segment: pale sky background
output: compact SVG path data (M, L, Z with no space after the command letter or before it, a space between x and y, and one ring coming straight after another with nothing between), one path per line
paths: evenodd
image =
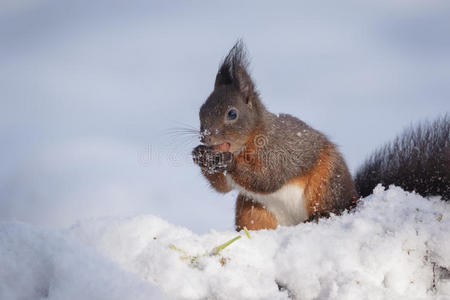
M238 38L243 38L250 53L252 75L265 104L272 112L293 114L325 133L339 146L352 170L356 169L370 152L416 121L434 118L450 110L450 1L314 1L107 1L8 0L0 2L0 220L13 220L53 227L65 227L85 218L155 214L175 224L185 226L199 233L232 228L235 192L224 196L211 191L188 155L198 141L170 135L167 131L182 124L199 127L198 109L211 91L219 63Z

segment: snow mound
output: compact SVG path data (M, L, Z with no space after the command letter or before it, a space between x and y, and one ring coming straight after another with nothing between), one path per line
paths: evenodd
M22 224L6 223L0 225L0 299L35 299L39 298L60 299L158 299L162 297L154 286L158 286L168 298L189 299L319 299L450 299L450 281L443 268L450 269L450 205L437 199L426 199L396 187L385 190L379 185L372 195L362 200L356 211L311 223L301 224L297 226L252 232L250 240L244 234L231 231L220 232L212 231L203 235L197 235L186 229L172 225L155 216L139 216L132 218L111 218L81 222L62 232L51 233ZM243 237L221 251L219 255L211 255L213 248L239 235Z
M161 293L152 284L141 279L136 275L124 272L120 267L98 253L63 235L34 229L28 225L20 224L0 224L0 299L4 300L23 299L117 299L160 299Z

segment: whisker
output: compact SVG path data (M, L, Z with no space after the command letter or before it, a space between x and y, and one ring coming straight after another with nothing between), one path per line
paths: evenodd
M171 133L180 134L184 134L199 135L199 132L197 131L180 130L178 130L180 129L169 129L171 130L166 130L166 133L171 134Z
M165 135L174 138L184 138L199 139L200 137L200 135L198 134L189 133L177 132L170 132L172 133L168 133Z
M172 136L178 137L180 136L184 136L199 137L200 135L200 133L198 129L195 129L192 127L191 126L187 127L187 125L182 126L184 127L173 127L166 130L165 131L166 134Z
M192 148L198 144L198 140L190 137L185 137L181 138L171 138L169 141L170 144L168 145L171 150L173 151L186 153L190 153L192 150Z
M181 148L183 152L189 153L193 150L190 148L197 145L201 136L200 133L199 128L178 121L174 121L175 126L164 130L164 134L168 138L168 142L170 143L169 147L175 151L180 151Z
M197 131L198 131L198 128L189 124L178 121L174 121L174 123L176 123L179 127L180 128L191 129Z
M166 132L176 132L196 134L199 134L199 129L191 127L181 126L176 126L167 129Z

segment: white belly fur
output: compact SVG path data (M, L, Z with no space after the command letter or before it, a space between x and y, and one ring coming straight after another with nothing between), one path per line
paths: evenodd
M260 194L251 192L246 190L235 182L229 174L226 177L229 184L235 189L239 190L241 194L245 195L258 202L273 215L274 215L280 225L285 226L290 226L298 224L307 220L308 216L306 206L303 188L296 184L285 185L275 192L268 194Z

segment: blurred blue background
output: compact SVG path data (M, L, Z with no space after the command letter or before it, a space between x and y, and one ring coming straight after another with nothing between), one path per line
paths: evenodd
M353 172L370 152L414 122L434 118L450 110L450 1L315 1L110 1L2 0L0 8L0 220L15 220L51 227L68 226L83 218L154 214L198 232L233 228L234 194L220 195L212 191L188 155L198 141L193 137L172 134L171 129L182 126L199 127L198 109L212 90L216 72L220 62L238 38L244 38L251 57L251 72L265 104L274 113L283 112L295 115L326 134L339 146Z

